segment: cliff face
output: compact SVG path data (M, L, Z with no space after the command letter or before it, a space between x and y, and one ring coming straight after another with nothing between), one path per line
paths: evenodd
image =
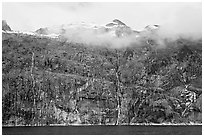
M29 35L4 32L2 40L2 118L3 125L44 125L61 124L65 125L82 124L95 124L114 125L144 123L167 123L165 122L178 123L201 122L201 98L202 92L201 87L195 85L201 85L202 61L202 54L201 48L202 42L198 41L191 41L183 39L167 43L170 47L163 49L154 49L145 42L140 47L134 46L121 49L116 49L101 47L96 47L80 44L59 41L58 39L52 39ZM174 45L174 49L170 46ZM185 43L185 45L178 43Z
M2 20L2 30L7 31L11 31L11 28L10 27L5 20Z

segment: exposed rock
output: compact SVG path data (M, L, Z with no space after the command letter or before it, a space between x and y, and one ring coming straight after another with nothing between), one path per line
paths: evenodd
M49 34L48 29L49 28L41 28L35 31L36 33L45 35Z
M122 25L126 26L126 24L121 21L117 19L115 19L112 21L118 24L118 25Z
M7 24L6 20L2 20L2 30L7 31L11 31L11 29L9 25Z

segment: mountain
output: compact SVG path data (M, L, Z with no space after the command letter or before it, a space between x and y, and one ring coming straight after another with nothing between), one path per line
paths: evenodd
M147 31L151 31L158 30L160 27L160 25L149 25L145 27L146 32Z
M89 24L84 22L78 23L73 23L65 25L56 26L50 27L40 28L34 32L28 32L12 31L12 33L22 33L26 34L44 36L46 37L57 38L61 37L66 38L68 37L82 32L82 33L86 32L91 33L96 36L106 35L115 38L127 37L131 36L138 37L146 35L148 35L155 32L159 29L160 26L158 25L149 25L147 26L141 31L134 30L121 21L117 19L114 19L113 21L105 25ZM2 30L11 31L11 29L5 20L3 20L2 23Z
M110 23L106 24L107 27L120 26L126 26L127 28L126 24L121 21L117 19L115 19Z
M10 27L5 20L2 20L2 30L7 31L11 31L11 28Z
M48 28L41 28L35 31L38 35L39 34L48 35L49 33L49 32Z
M43 34L45 35L50 34L54 34L52 33L62 36L65 34L69 34L72 35L72 33L70 32L76 33L77 30L80 34L80 31L84 32L87 31L96 35L105 34L110 35L110 37L124 37L128 36L133 35L137 36L139 32L139 31L132 30L131 28L121 21L117 19L114 19L113 21L105 25L89 24L83 22L79 23L74 23L66 25L56 26L51 27L47 28L41 28L35 31L35 33L39 34Z
M41 28L40 34L23 32L9 31L2 31L2 126L27 126L80 125L115 125L156 124L202 124L202 40L193 40L181 38L173 41L165 41L166 48L155 48L144 40L139 44L126 45L126 47L117 48L104 46L92 45L85 43L78 43L67 40L63 40L58 37L52 38L53 33L48 34ZM128 27L118 21L114 21L115 27L108 27L85 23L79 24L62 25L56 28L59 32L54 35L67 33L65 28L69 25L70 30L96 30L97 33L107 33L119 29Z
M107 24L106 25L107 29L108 27L109 32L113 32L111 33L114 34L115 37L124 37L129 36L133 34L136 34L134 30L131 29L131 28L121 21L117 19L114 19L113 21Z

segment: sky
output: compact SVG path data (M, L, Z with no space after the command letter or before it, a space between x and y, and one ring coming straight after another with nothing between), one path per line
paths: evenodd
M134 29L139 30L144 28L145 26L150 25L158 24L165 27L168 30L174 30L186 33L190 33L198 35L201 35L202 31L202 4L198 2L167 2L163 3L159 2L144 2L146 3L138 2L112 2L114 3L108 2L79 2L75 3L67 2L68 3L63 2L53 3L55 2L45 3L40 2L18 3L11 2L7 3L5 1L2 5L2 19L6 20L13 30L28 31L34 31L42 27L49 27L54 25L58 25L67 24L74 22L83 22L100 24L104 25L110 22L114 19L119 19L127 25Z

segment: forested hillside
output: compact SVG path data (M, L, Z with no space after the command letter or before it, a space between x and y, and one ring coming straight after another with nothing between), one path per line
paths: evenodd
M9 33L3 32L2 38L2 125L22 125L33 126L63 124L62 125L86 124L109 125L136 124L141 123L145 124L156 123L202 123L202 109L202 40L191 40L182 38L172 41L166 41L164 48L157 48L154 41L148 42L141 42L140 45L133 45L121 48L113 48L76 43L72 43L68 41L18 33Z

